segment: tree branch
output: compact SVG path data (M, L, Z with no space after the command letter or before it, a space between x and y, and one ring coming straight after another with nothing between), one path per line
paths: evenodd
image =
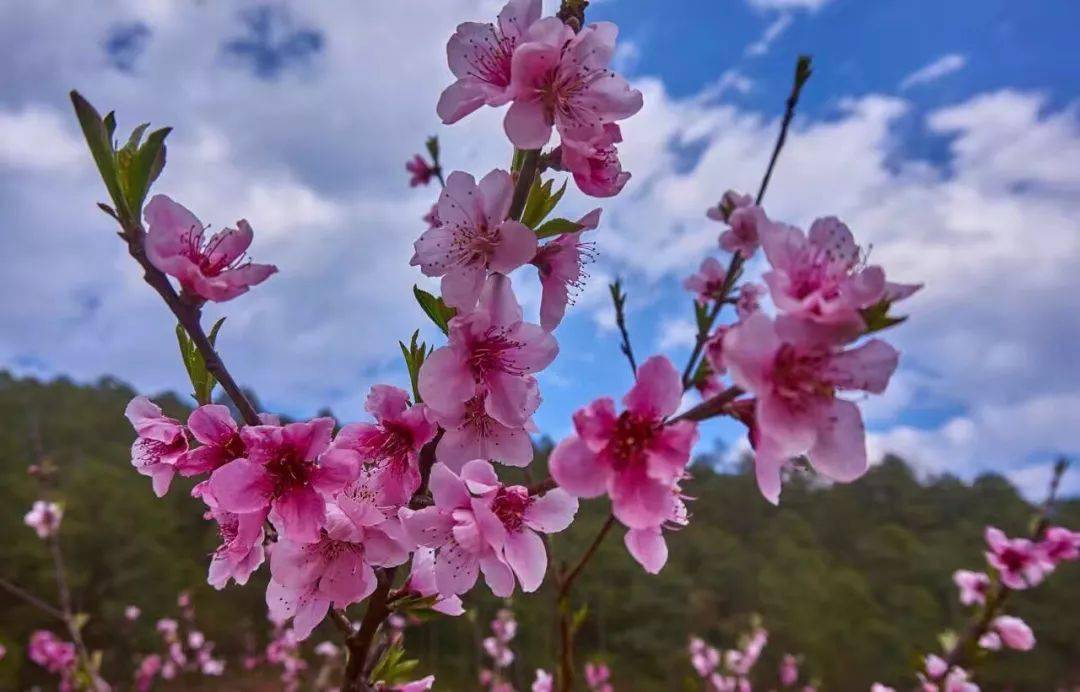
M46 613L62 621L66 620L65 619L64 613L58 608L2 577L0 577L0 588L4 589L13 595L36 607Z
M637 366L626 324L625 313L625 304L627 297L626 293L622 291L621 281L617 279L614 283L608 285L615 311L616 323L621 335L620 349L629 362L633 376L637 378Z
M518 172L518 178L514 187L511 205L507 217L514 220L520 220L530 191L539 168L539 158L540 150L526 150L523 155L521 168Z

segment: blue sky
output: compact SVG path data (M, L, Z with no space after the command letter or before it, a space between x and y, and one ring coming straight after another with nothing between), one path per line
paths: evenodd
M635 176L619 199L597 203L575 192L567 195L565 215L604 206L591 280L558 333L563 355L544 377L539 427L557 437L568 432L570 411L598 395L624 392L631 379L617 348L604 283L619 275L628 283L631 331L639 357L662 351L681 364L686 357L690 312L680 279L715 249L719 228L702 215L726 188L754 189L761 176L797 53L813 53L816 67L765 204L772 216L802 225L821 215L839 214L895 280L925 282L928 288L907 305L912 320L889 335L905 356L888 394L865 401L872 455L900 452L928 473L952 472L966 478L992 468L1037 494L1055 453L1080 453L1080 276L1080 129L1074 29L1080 9L1072 2L788 0L699 1L602 0L588 16L617 22L622 30L617 62L645 94L645 109L625 125L624 163ZM224 306L223 351L237 377L258 391L267 408L307 416L328 405L344 420L360 418L365 391L373 381L403 382L396 343L424 320L408 291L419 278L407 259L435 189L409 190L402 164L432 132L442 137L446 166L480 174L509 161L497 111L482 112L451 128L439 127L433 104L449 79L442 47L457 22L494 17L499 4L482 0L414 0L402 3L214 3L120 0L78 6L49 0L0 6L0 36L10 61L0 76L0 219L9 261L0 278L0 365L21 373L91 380L109 373L150 392L184 386L169 320L92 204L103 197L65 101L68 88L78 88L101 108L117 108L122 129L142 120L174 125L168 170L157 185L217 227L245 216L256 230L255 259L277 263L283 271L256 291ZM737 426L714 422L704 428L702 445L742 449ZM535 315L537 295L532 274L513 276L526 309Z

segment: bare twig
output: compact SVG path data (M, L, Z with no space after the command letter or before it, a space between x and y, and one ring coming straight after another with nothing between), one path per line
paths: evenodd
M613 283L608 285L614 307L616 323L621 335L620 351L626 356L635 379L637 374L637 366L626 324L625 313L626 294L622 289L621 280L617 280Z
M0 577L0 587L17 597L34 606L46 613L62 621L65 619L64 613L58 608L4 578Z

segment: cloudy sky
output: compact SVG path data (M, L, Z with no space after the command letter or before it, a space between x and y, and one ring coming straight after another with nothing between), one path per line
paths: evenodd
M570 411L598 394L623 392L630 380L617 349L604 283L620 275L629 286L631 331L639 355L662 351L683 363L692 333L688 301L678 282L715 248L719 228L702 214L726 188L757 188L798 52L813 53L816 68L765 203L771 216L803 225L820 215L839 214L895 280L926 283L926 290L905 304L912 319L889 335L904 357L887 395L865 401L872 455L899 452L928 473L1000 470L1033 494L1042 488L1054 454L1080 454L1080 87L1074 39L1080 8L1067 0L1016 3L1005 0L699 0L693 1L601 0L588 15L621 25L618 65L645 95L645 109L624 125L623 161L634 177L618 200L606 202L590 282L558 333L563 355L542 378L545 400L536 422L556 438L568 432ZM329 405L341 419L359 419L367 387L375 381L404 382L396 341L425 323L409 292L420 276L407 262L436 189L408 189L403 163L431 133L440 134L446 166L481 174L510 160L498 112L487 109L450 128L440 127L433 106L449 78L443 46L457 22L492 18L500 5L482 0L268 3L132 0L90 3L0 2L0 40L6 47L0 78L0 225L6 262L0 276L0 366L26 375L67 375L84 382L110 373L148 392L185 387L170 318L141 279L95 202L104 198L67 103L67 90L77 88L102 110L116 109L122 131L142 121L173 125L168 169L156 185L217 227L246 217L256 230L255 259L277 264L282 272L254 292L223 306L229 319L219 344L235 375L257 391L266 408L303 416ZM738 428L710 422L702 445L738 446ZM531 274L523 273L514 283L533 315L538 301ZM566 217L596 203L573 191L563 204Z

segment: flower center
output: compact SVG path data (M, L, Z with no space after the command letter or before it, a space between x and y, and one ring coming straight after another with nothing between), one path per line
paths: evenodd
M492 503L492 511L500 520L508 532L515 532L521 529L524 513L533 501L526 488L522 486L510 486L499 489Z
M315 462L302 459L292 448L282 448L279 456L265 465L266 470L274 479L275 484L274 497L279 496L285 492L307 485L311 474L315 468Z
M835 385L821 376L828 357L824 352L801 352L790 344L784 344L777 353L773 368L773 377L778 393L792 405L800 405L808 399L831 398L835 395Z
M653 420L635 414L629 411L624 411L618 418L614 433L608 445L608 450L614 458L616 469L620 470L644 462L645 451L657 433L657 428Z
M524 375L528 372L514 362L513 356L524 344L509 337L507 329L502 327L490 327L478 341L473 345L469 358L469 364L475 378L480 380L490 373L499 372L515 375Z

